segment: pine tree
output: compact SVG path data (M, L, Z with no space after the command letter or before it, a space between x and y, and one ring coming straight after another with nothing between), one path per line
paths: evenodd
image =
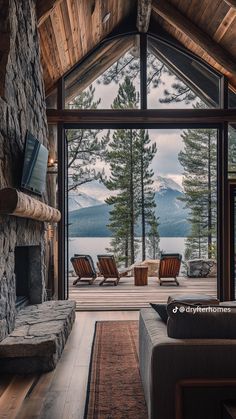
M142 255L145 259L146 235L146 225L150 222L153 209L155 205L153 192L151 188L152 182L153 171L148 168L156 152L156 145L150 145L150 139L146 130L119 129L115 131L109 144L109 149L107 153L107 160L110 164L111 174L110 178L105 182L106 186L112 191L117 191L116 195L109 198L105 201L112 206L110 213L110 220L109 227L112 232L113 238L111 242L111 247L119 260L123 260L126 266L134 263L137 250L137 241L135 237L138 223L141 218L142 234ZM118 95L114 101L113 108L126 109L136 108L138 104L138 95L132 82L129 77L125 77L124 82L119 86Z
M216 130L212 129L188 129L182 136L184 144L184 150L179 153L179 160L184 169L184 178L183 183L185 195L182 199L190 211L189 221L191 230L186 242L186 258L197 257L197 258L204 257L212 258L214 254L216 239L216 211L217 199L216 195L217 169L217 163L216 159L217 151L217 147Z
M105 157L105 150L108 140L106 137L102 137L99 130L91 129L77 129L73 130L67 130L68 158L69 191L76 189L81 185L96 179L101 179L103 172L97 170L96 165L97 161L103 161ZM70 105L70 109L96 109L100 101L94 101L94 94L95 90L91 85L88 90L80 93Z
M156 147L156 143L150 144L150 138L148 132L142 129L138 131L137 139L138 161L138 168L140 176L139 183L140 181L139 202L138 202L141 220L142 249L142 260L146 260L146 234L147 226L153 222L153 211L156 206L154 196L154 192L152 186L154 173L152 169L150 169L150 165L157 151Z
M159 226L158 220L154 213L153 212L151 220L149 222L149 230L147 234L146 243L148 255L151 259L157 259L160 254L160 246L159 248L160 242L160 238L158 230L158 226Z
M109 227L114 238L112 242L114 246L114 253L117 253L118 258L122 259L122 251L125 256L125 266L134 263L135 257L135 225L138 217L136 197L136 193L137 183L134 160L134 144L136 133L132 130L127 130L119 129L114 132L111 142L109 144L109 150L107 153L107 160L110 164L111 172L111 176L105 183L108 189L112 191L117 191L116 195L109 198L105 201L112 206L110 213L110 220Z

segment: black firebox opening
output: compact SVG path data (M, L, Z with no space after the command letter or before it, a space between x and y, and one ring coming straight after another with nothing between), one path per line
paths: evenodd
M30 264L29 255L29 247L25 246L20 247L15 247L15 269L16 291L16 308L25 305L29 302L29 262Z

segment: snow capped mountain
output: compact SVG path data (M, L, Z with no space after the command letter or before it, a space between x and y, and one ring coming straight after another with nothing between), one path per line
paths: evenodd
M104 184L98 181L93 181L79 187L79 191L71 191L69 194L69 211L73 211L82 208L86 208L92 206L96 206L104 203L106 198L112 195L112 192L108 190ZM154 191L160 193L160 194L168 190L183 192L183 188L171 178L161 177L163 176L157 176L154 181L153 186Z
M76 192L72 191L69 195L68 201L68 205L69 211L72 211L77 210L83 208L100 205L104 202L102 201L101 201L86 194L87 193L80 192Z
M172 190L177 191L182 193L183 192L183 188L171 178L161 177L163 176L157 176L154 181L153 186L155 192L160 192L163 190L171 189Z

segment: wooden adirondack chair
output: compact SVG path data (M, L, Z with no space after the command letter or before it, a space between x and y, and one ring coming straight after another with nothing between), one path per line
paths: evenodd
M88 282L90 286L95 280L97 276L97 275L92 258L88 255L73 255L75 256L71 258L71 262L75 271L75 272L78 277L77 279L73 281L73 285L75 285L79 282Z
M163 283L168 282L172 282L174 281L179 287L179 283L177 279L179 273L182 259L182 255L181 255L177 253L176 254L172 253L174 254L162 254L160 259L159 272L159 277L160 287ZM165 279L164 281L162 280Z
M104 284L107 280L107 279L111 279L114 278L114 280L108 282L112 282L115 286L118 285L120 278L127 275L129 271L129 269L121 270L123 271L118 271L114 256L112 255L98 255L97 258L98 258L98 262L97 266L98 266L100 272L104 279L99 283L100 286Z

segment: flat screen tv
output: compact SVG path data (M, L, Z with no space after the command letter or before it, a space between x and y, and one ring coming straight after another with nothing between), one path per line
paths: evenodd
M21 183L21 188L22 188L38 195L42 195L45 190L46 186L46 177L48 161L48 150L29 132L27 132L25 146L23 167Z

